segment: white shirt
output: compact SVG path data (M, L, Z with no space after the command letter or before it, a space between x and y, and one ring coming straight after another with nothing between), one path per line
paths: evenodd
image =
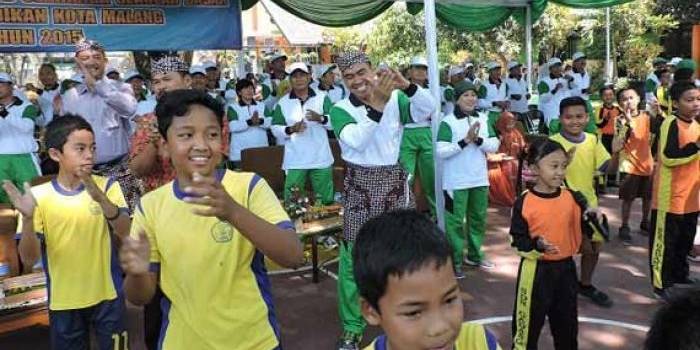
M335 84L330 88L325 90L320 88L320 83L318 80L314 80L311 84L310 87L316 90L326 93L332 103L334 104L343 99L347 97L348 93L344 86Z
M136 111L137 105L130 85L109 79L101 79L95 83L95 91L89 92L85 84L81 84L67 91L63 98L63 109L62 114L70 113L79 115L87 120L91 125L95 134L96 148L96 163L99 164L111 161L128 153L129 149L128 137L130 127L129 123Z
M479 88L479 94L480 96L478 104L481 109L490 111L495 112L500 112L503 110L499 107L492 104L495 102L507 101L506 92L506 85L501 79L500 85L498 85L489 78L483 82Z
M571 75L574 79L571 83L571 87L570 96L578 96L588 100L590 92L584 93L583 90L590 89L590 81L591 79L589 74L584 70L583 74L572 72Z
M505 83L507 88L508 99L510 102L510 110L514 112L521 113L528 113L528 101L527 96L529 92L528 84L524 77L518 80L518 79L509 77L505 79ZM520 98L518 99L513 98L514 95L520 95Z
M295 169L319 169L331 166L334 161L329 143L327 130L332 130L329 120L324 124L306 119L306 112L310 110L322 115L326 114L323 109L330 109L330 102L325 93L316 91L309 87L309 98L302 104L300 99L295 96L293 91L283 96L278 102L273 113L272 132L277 137L285 139L284 150L284 156L282 168L286 170ZM289 135L285 131L287 127L303 120L306 124L306 131Z
M555 119L559 119L559 108L561 100L569 96L568 82L564 77L558 78L553 78L549 75L541 78L538 84L539 98L539 102L538 109L543 112L545 119L546 125L549 126L551 121ZM552 94L552 93L559 82L563 86L557 90L556 94Z
M347 98L340 101L332 108L330 118L341 148L342 157L345 161L362 166L383 166L394 165L398 164L400 146L403 132L403 125L410 122L419 122L428 120L436 104L428 90L421 89L412 84L405 92L398 90L393 91L382 112L377 111L364 104L352 94ZM402 108L410 113L401 112Z
M232 161L241 161L241 151L249 148L264 147L268 146L267 131L270 127L273 118L265 116L265 105L261 102L256 104L246 105L242 105L238 103L229 104L227 110L227 116L229 119L229 129L231 133L231 138L229 158ZM260 125L249 125L248 122L251 118L257 112L259 117L264 123Z
M38 145L34 138L35 119L40 115L38 109L30 102L22 100L15 96L13 102L5 108L8 114L5 118L0 117L0 154L4 155L33 153L38 151Z
M478 112L477 116L466 116L456 111L460 118L453 114L446 116L441 123L437 145L437 156L443 159L443 190L447 190L449 195L453 196L452 191L485 186L489 186L487 161L486 154L496 152L500 144L499 139L494 135L489 135L488 126L488 112ZM480 145L474 142L468 144L460 143L466 136L470 127L478 121L480 125L479 136L482 140Z

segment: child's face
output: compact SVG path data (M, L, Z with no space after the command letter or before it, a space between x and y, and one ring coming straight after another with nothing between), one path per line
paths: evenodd
M471 90L468 90L462 94L457 101L457 103L461 110L466 111L471 111L475 109L478 101L477 93Z
M66 141L61 150L53 148L49 149L49 156L55 161L59 163L60 171L66 174L77 176L82 172L90 172L94 165L95 157L95 145L94 134L88 130L77 130L70 133Z
M172 162L178 176L184 176L190 180L195 171L205 177L210 176L221 161L222 140L221 127L214 112L204 106L192 104L185 116L174 116L166 134L165 149Z
M614 103L615 97L614 91L610 89L607 89L603 90L601 97L603 101L606 105L610 105Z
M687 119L692 118L697 118L700 114L700 89L696 88L685 91L681 96L678 101L673 101L674 105L678 108L679 115Z
M566 168L568 164L568 157L563 151L559 150L547 155L538 161L531 169L537 176L537 183L543 187L551 188L553 189L561 186L565 177L566 172Z
M386 292L379 300L379 310L375 310L366 301L362 300L362 312L369 324L382 327L389 341L389 348L396 350L425 350L429 349L452 350L456 339L459 334L463 320L463 306L458 285L456 281L452 265L449 261L440 267L436 267L436 263L429 263L416 271L405 274L400 278L393 275L388 277Z
M622 109L626 111L629 110L633 112L637 111L640 100L640 98L636 91L632 89L624 90L620 95L620 99L619 104Z
M579 105L571 106L565 108L560 118L560 122L564 131L571 135L580 135L584 130L588 122L588 115L585 106Z

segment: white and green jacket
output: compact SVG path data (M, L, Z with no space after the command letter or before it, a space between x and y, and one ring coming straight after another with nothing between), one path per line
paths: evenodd
M499 140L494 133L490 135L488 125L488 112L473 112L469 115L465 115L457 107L454 113L445 117L440 124L437 140L437 156L443 159L443 189L450 195L453 191L485 186L489 186L487 161L486 154L496 152L500 144ZM471 125L478 121L480 125L478 140L467 144L464 140Z
M538 84L539 100L539 104L538 109L544 114L546 125L549 126L552 120L559 119L559 108L561 100L571 95L568 86L568 81L563 77L557 78L551 75L542 76ZM555 88L558 83L562 83L562 87L555 92Z
M451 85L440 85L441 93L441 109L442 115L448 115L453 113L455 107L456 99L454 89Z
M479 106L482 110L486 110L494 112L502 112L502 109L493 103L498 102L507 101L507 92L506 85L501 79L499 82L493 81L489 78L483 82L479 88L478 96L479 98Z
M25 154L33 153L38 151L38 145L34 138L34 130L36 121L40 114L38 108L30 102L22 100L14 95L12 102L4 107L8 114L4 118L0 116L0 154L4 155Z
M228 125L231 135L229 159L232 161L241 161L241 151L245 149L259 147L264 147L268 146L267 131L270 128L272 120L271 113L262 102L258 103L254 102L250 105L245 105L238 102L234 103L228 105L227 110ZM251 117L257 112L262 124L252 124Z
M655 72L653 70L647 77L645 83L645 99L647 103L651 103L657 100L656 94L658 86L660 86L660 81Z
M278 102L272 114L272 131L275 137L285 139L284 149L285 148L282 168L286 170L293 169L319 169L331 166L334 160L330 148L327 130L331 130L331 125L328 116L332 103L325 93L309 88L309 98L303 103L292 91L281 98ZM324 116L324 122L307 121L305 116L308 109ZM300 133L290 133L290 127L301 120L306 120L306 130Z
M570 85L571 91L570 96L578 96L588 100L590 93L590 75L585 70L581 73L573 72L571 74L574 79Z
M527 81L524 77L517 79L513 77L509 77L505 79L507 97L510 102L510 111L518 113L528 113L528 100L527 96L529 93L529 89ZM519 96L519 99L514 98Z
M348 93L346 89L343 85L335 84L328 89L321 89L319 80L314 80L310 86L311 88L326 93L332 103L334 104L343 99L347 97Z
M407 90L394 90L381 113L365 104L352 94L346 99L339 101L331 110L330 117L333 129L339 141L343 159L348 162L363 166L386 166L398 164L400 146L402 138L404 125L411 122L422 122L428 120L435 107L435 102L428 90L418 88L414 83Z

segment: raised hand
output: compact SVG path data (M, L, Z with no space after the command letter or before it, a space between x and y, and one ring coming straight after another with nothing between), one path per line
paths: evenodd
M82 167L78 172L78 176L85 187L85 189L90 196L94 201L100 203L102 202L107 198L103 191L97 186L92 177L91 170L89 167Z
M150 258L150 245L147 236L142 230L137 239L129 236L123 239L119 255L121 267L127 275L144 275L149 272Z
M232 224L232 214L239 208L238 204L234 201L221 184L215 178L206 178L198 173L194 173L192 184L184 189L185 193L195 195L186 197L183 199L189 203L205 206L205 208L196 208L192 209L193 213L200 216L212 217L216 217L223 221L227 221Z
M323 116L320 114L312 110L307 110L305 116L307 120L317 122L323 122Z
M96 80L91 71L91 70L78 60L76 60L78 68L82 72L83 76L83 81L86 86L90 92L93 92L95 88Z
M480 129L480 125L479 121L476 121L475 123L471 125L466 136L464 140L468 143L472 142L478 138L479 131Z
M401 90L407 89L410 85L410 81L405 78L402 74L393 69L389 69L390 74L391 73L394 84L395 89L403 89Z
M24 195L19 191L12 182L6 180L1 184L7 194L12 204L23 216L23 217L28 219L33 217L34 212L37 205L36 201L31 191L31 187L29 183L25 182L23 187L24 189Z
M375 82L375 86L373 90L372 100L376 103L384 105L390 98L395 86L394 78L392 72L388 70L381 70L378 74L377 81Z

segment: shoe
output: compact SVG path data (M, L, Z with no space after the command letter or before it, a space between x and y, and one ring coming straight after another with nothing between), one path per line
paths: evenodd
M455 274L455 278L458 280L463 279L466 277L461 267L454 267Z
M625 226L621 226L618 232L619 237L623 244L624 245L628 246L632 245L632 239L629 226L623 225Z
M649 228L649 222L647 221L642 221L640 224L640 229L639 234L643 236L648 236L650 231Z
M612 300L610 299L608 295L600 291L595 287L593 285L589 286L584 286L579 283L579 294L584 296L588 298L595 304L601 307L608 308L612 306L613 304Z
M667 303L669 299L669 295L668 294L665 290L661 289L658 289L654 288L653 295L655 299L665 303Z
M345 332L338 342L338 350L359 350L359 346L361 338L361 335L353 334L354 333Z
M487 260L483 259L480 261L474 261L467 258L464 258L464 263L468 265L473 267L477 267L485 269L491 269L495 268L495 264Z
M689 254L687 258L689 262L700 263L700 255L697 255Z

